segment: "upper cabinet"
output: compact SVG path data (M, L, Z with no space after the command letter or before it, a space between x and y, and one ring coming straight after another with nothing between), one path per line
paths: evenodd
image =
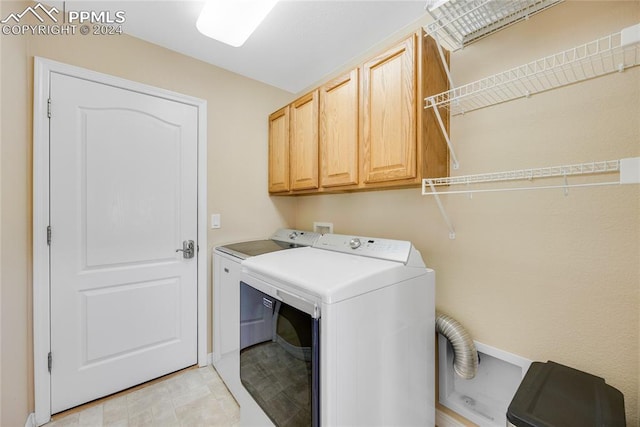
M415 36L412 36L399 45L371 60L363 65L363 104L362 127L363 131L361 147L363 178L364 184L415 178L417 146L416 141L416 77Z
M353 70L332 80L270 116L269 191L275 194L301 194L419 186L423 178L448 175L448 153L445 139L440 131L433 110L425 110L421 101L425 97L448 89L448 80L434 41L419 31ZM285 155L272 147L284 147L284 130L274 131L274 118L282 116L282 110L289 111L289 165L282 161ZM288 187L281 182L288 174L289 180ZM444 111L444 123L448 126L448 115ZM287 123L287 119L278 121L278 125Z
M316 90L295 101L290 107L290 177L292 190L302 190L317 189L319 180L318 173L318 110L319 106L318 91Z
M326 188L358 184L359 108L359 91L358 68L325 84L320 90L320 171L321 187Z
M290 152L289 141L289 107L287 106L273 113L269 117L269 192L273 193L286 192L290 191L289 166L289 156Z

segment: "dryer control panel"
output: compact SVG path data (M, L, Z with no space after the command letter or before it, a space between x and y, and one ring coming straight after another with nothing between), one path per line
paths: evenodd
M324 234L312 245L316 248L330 250L344 253L370 257L405 263L408 261L412 248L411 242L398 240L358 236L334 234Z

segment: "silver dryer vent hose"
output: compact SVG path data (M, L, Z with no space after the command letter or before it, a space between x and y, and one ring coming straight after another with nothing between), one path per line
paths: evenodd
M464 327L457 321L448 315L437 313L436 320L436 330L445 337L452 345L454 352L454 361L453 365L454 371L458 376L464 379L473 379L476 374L478 366L478 354L474 343L470 335Z

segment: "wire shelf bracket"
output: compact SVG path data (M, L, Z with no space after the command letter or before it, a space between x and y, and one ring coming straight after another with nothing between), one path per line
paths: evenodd
M422 195L429 195L434 196L439 210L449 230L449 239L455 239L455 229L440 200L440 195L457 194L466 194L470 196L475 193L517 191L547 189L563 189L566 196L569 188L604 186L626 184L640 184L640 157L604 161L538 168L525 169L491 173L449 177L422 179ZM549 178L562 178L563 182L559 184L537 185L490 188L471 188L472 185L479 184L499 183L525 181L531 183L535 181ZM593 176L618 173L619 177L614 181L603 181L569 184L568 178L572 176ZM450 187L464 184L467 188L459 190L449 190L438 191L437 187Z
M425 98L425 109L432 108L435 114L452 156L454 170L458 168L458 161L439 110L447 109L452 117L468 112L569 85L616 72L621 72L640 64L640 23L621 31L585 44L534 61L462 86Z

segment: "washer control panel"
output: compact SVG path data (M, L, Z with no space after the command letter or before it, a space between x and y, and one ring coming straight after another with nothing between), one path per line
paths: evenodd
M411 242L388 239L346 235L332 234L323 234L312 246L316 248L330 250L344 253L383 259L405 263L407 262L412 248Z
M311 246L321 235L318 233L308 231L289 229L278 229L271 237L270 239L289 244L293 247L298 246Z

